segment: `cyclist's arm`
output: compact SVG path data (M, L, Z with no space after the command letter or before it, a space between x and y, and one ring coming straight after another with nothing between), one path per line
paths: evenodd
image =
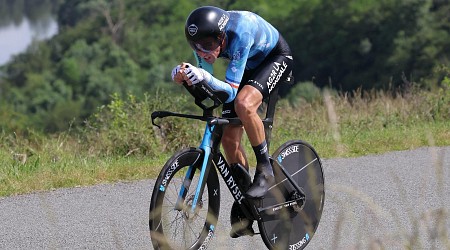
M238 87L242 80L245 71L247 66L251 48L254 42L254 38L247 32L245 32L236 36L234 41L229 44L231 50L233 54L231 55L230 62L226 70L225 79L228 83L232 83Z
M194 51L195 57L196 58L198 67L203 69L206 71L205 74L205 81L206 79L208 85L215 91L220 92L228 97L226 101L224 102L226 103L230 102L234 100L236 96L239 84L227 83L222 81L218 79L213 76L213 69L212 64L210 64L205 61Z

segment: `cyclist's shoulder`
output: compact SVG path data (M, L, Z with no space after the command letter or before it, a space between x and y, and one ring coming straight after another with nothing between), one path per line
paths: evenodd
M262 17L255 13L250 11L240 10L231 10L227 12L230 14L230 19L234 20L238 19L241 21L251 20L258 21L258 19L260 19L264 20Z
M251 12L247 11L229 11L230 15L230 19L227 25L226 32L227 36L229 40L229 44L236 47L240 47L242 46L247 47L249 44L249 40L257 36L260 31L261 33L261 26L260 24L261 20L257 18L257 15Z
M252 28L257 26L259 22L266 22L264 19L255 13L248 11L238 11L232 10L234 11L228 11L230 15L230 18L229 23L227 26L233 30L240 29L242 29L240 30Z
M230 19L227 25L226 32L229 38L233 38L252 37L256 39L265 39L268 35L270 38L273 34L277 34L278 32L274 26L260 16L255 13L248 11L229 11L230 15Z

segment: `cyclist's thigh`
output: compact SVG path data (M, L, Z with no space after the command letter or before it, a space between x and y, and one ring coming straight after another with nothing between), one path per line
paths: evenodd
M268 97L271 92L280 85L278 84L284 82L290 77L293 65L293 60L283 55L273 55L266 59L258 68L254 70L252 76L246 81L241 84L250 85L256 88L263 94L263 98Z

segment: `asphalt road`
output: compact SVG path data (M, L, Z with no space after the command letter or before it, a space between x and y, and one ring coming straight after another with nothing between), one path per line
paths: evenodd
M442 148L425 148L356 158L323 160L326 182L326 197L324 211L318 230L306 249L383 249L404 249L410 245L412 249L450 249L450 147ZM0 198L0 249L152 249L148 231L148 207L154 180L112 184L58 190L4 198ZM231 196L223 191L221 212L217 232L210 249L265 249L259 236L232 239L228 237L229 226L228 213L231 203Z

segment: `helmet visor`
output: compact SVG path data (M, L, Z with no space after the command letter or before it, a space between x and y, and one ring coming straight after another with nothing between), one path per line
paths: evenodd
M190 46L196 51L200 51L206 53L210 53L219 47L220 44L218 40L214 38L207 38L200 41L189 41Z

